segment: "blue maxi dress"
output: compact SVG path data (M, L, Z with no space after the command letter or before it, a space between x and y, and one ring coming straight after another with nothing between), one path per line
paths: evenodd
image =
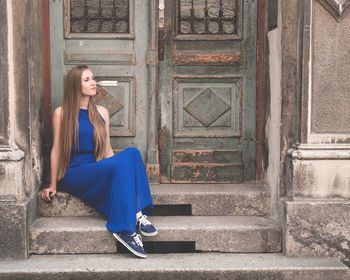
M80 109L79 114L79 128L78 135L79 149L77 153L73 153L68 167L60 185L63 190L81 199L95 209L108 220L106 226L109 231L114 233L127 232L131 234L135 232L136 228L136 213L140 211L146 214L153 206L149 185L141 155L137 148L131 147L125 149L112 157L96 161L94 153L94 132L93 127L89 119L87 109Z

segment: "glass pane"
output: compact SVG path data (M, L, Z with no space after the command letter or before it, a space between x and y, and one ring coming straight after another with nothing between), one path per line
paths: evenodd
M129 33L129 0L70 0L70 14L71 32L74 33Z
M191 30L191 25L190 23L186 21L182 21L181 24L181 33L184 34L189 34Z
M217 0L208 0L208 6L207 4L208 14L209 18L218 19L219 17L220 9L223 7L219 5L221 1Z
M223 1L223 17L225 17L227 19L231 18L231 19L235 17L236 12L236 8L235 5L234 0L226 0L228 1ZM235 7L234 9L231 7Z
M180 6L180 17L185 19L186 18L190 18L191 16L192 3L191 2L193 1L189 0L182 0Z
M205 22L203 21L195 21L194 24L194 32L197 34L201 34L205 32Z
M179 34L186 34L190 35L195 34L236 34L237 30L237 0L178 0L179 9L178 12L178 27L177 29Z
M204 19L205 15L205 0L196 0L192 1L194 2L193 9L194 7L194 15L197 19L198 18Z

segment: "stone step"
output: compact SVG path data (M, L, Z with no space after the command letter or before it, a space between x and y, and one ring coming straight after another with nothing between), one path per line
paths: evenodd
M243 168L241 164L223 163L208 163L204 164L192 163L173 163L171 168L172 176L171 181L177 183L243 183Z
M244 216L264 216L269 214L270 210L270 193L263 184L247 183L242 184L157 184L151 185L151 189L154 205L161 206L158 212L169 206L176 206L184 208L189 208L189 215L202 216L225 216L229 215ZM51 203L46 202L41 199L39 193L37 201L38 216L50 217L51 216L99 216L94 210L79 199L63 192L59 192Z
M149 254L147 259L137 259L133 256L116 254L106 255L68 255L32 256L27 260L0 261L0 279L15 280L21 279L30 280L45 280L49 279L60 280L113 280L125 279L142 280L161 280L165 279L188 280L214 279L247 280L257 279L262 280L350 280L350 270L338 260L327 258L302 258L286 257L279 254L243 254L221 253L195 253L193 254Z
M172 159L174 163L230 163L234 163L241 164L241 150L174 150Z
M154 237L144 237L143 240L150 243L155 242L161 243L162 242L195 242L195 251L208 251L252 253L269 252L281 252L281 230L280 225L270 220L260 217L245 217L229 216L225 217L207 216L174 216L172 217L152 217L151 220L157 227L159 231L158 235ZM37 219L30 228L30 252L37 254L94 253L111 253L116 252L116 240L105 227L106 222L104 219L96 217L51 217Z

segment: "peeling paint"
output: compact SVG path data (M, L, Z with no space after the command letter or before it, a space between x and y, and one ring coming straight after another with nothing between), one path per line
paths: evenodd
M241 59L241 57L240 53L224 54L212 54L214 53L209 54L205 53L199 54L186 54L183 53L179 54L174 54L174 58L173 58L175 65L213 65L217 64L224 65L229 65L239 63Z
M167 128L166 127L162 127L159 133L159 149L161 150L165 148L166 147L169 135L169 132Z

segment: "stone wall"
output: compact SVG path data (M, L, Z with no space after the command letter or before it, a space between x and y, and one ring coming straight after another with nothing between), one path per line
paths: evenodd
M268 47L269 51L268 55L269 59L269 97L268 111L266 121L266 128L265 128L268 147L268 164L266 172L266 182L271 191L272 208L273 212L272 211L273 216L279 216L278 198L280 195L279 184L280 186L280 164L281 154L280 150L281 142L280 144L281 122L281 88L282 66L281 38L282 32L282 22L281 11L282 9L281 0L279 0L278 3L279 16L277 21L277 28L268 32L267 36L268 40Z
M24 190L26 197L30 197L35 189L36 189L41 177L41 148L42 144L41 142L43 131L42 127L43 121L43 54L42 50L43 46L42 7L42 1L27 1L26 5L22 0L12 1L13 9L13 25L14 43L13 47L14 53L13 61L15 77L15 89L16 97L15 101L16 105L15 118L16 125L15 136L17 145L21 150L25 151Z
M293 201L286 202L287 220L285 246L285 251L288 255L297 256L323 256L327 255L340 258L344 263L350 266L350 256L349 252L350 248L350 201Z
M43 44L42 1L38 0L25 1L17 0L0 0L1 8L1 31L0 35L1 47L5 47L1 53L0 87L2 91L0 103L0 131L0 219L0 245L0 258L27 258L27 232L29 226L35 218L35 194L41 181L42 173L42 148L43 122L42 118L43 102L43 56L42 52Z
M297 104L298 70L298 27L299 5L299 1L281 0L280 4L281 6L282 27L281 38L282 68L281 91L281 113L280 136L280 147L281 151L280 162L279 196L286 196L286 189L285 158L287 152L295 142L297 138L298 119L297 116Z
M284 252L289 255L306 256L332 256L339 257L345 264L350 265L350 235L349 231L350 185L350 86L349 78L350 74L350 14L350 0L313 0L300 2L298 48L299 59L300 63L298 67L296 95L298 102L298 138L293 147L287 151L286 162L286 193L291 201L285 202L284 245Z
M313 42L313 81L312 85L313 97L311 109L311 133L339 134L344 133L344 137L336 137L333 142L350 143L350 114L349 110L350 100L350 57L349 53L350 49L350 16L346 16L339 22L316 0L314 8L313 31L314 29ZM331 142L332 138L330 135L329 139L319 139L323 142Z

